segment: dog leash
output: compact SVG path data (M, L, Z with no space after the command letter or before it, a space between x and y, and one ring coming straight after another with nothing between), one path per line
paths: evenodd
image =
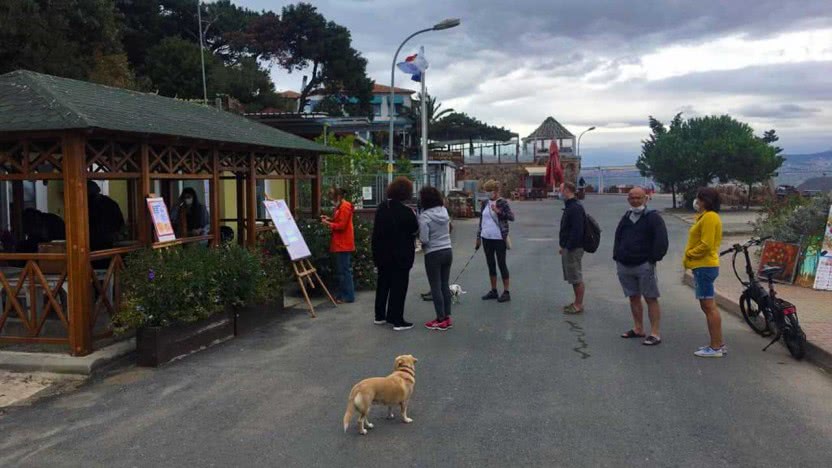
M462 274L467 268L470 263L476 255L478 251L478 248L472 255L466 263L463 268L451 284L456 284L459 278Z

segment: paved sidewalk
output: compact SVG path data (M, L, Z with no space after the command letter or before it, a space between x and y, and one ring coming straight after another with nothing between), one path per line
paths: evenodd
M749 211L742 210L734 211L727 210L719 213L723 224L723 232L725 236L740 236L744 235L749 236L752 234L753 230L751 223L757 219L759 212L753 210ZM682 212L674 210L665 210L665 214L673 216L688 224L693 224L697 213L691 212Z
M832 291L823 291L805 288L799 286L776 283L775 287L779 297L792 303L797 307L800 323L806 334L809 345L807 358L832 372L832 306ZM742 292L742 286L734 275L731 265L731 256L727 255L721 259L720 275L715 283L717 295L717 301L721 308L736 315L741 316L738 300ZM725 250L735 243L745 241L748 237L727 237L723 239L721 250ZM688 270L685 274L684 283L693 286L692 275ZM738 258L737 266L742 276L744 272L744 261ZM756 271L758 259L757 255L752 255L752 261ZM761 338L761 347L766 344Z

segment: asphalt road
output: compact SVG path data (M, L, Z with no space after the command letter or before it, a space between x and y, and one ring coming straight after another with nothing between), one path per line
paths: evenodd
M810 364L794 362L781 346L761 353L764 340L751 333L737 318L723 314L729 357L705 361L691 354L708 340L704 320L690 289L680 283L679 253L686 238L686 226L668 216L672 251L660 266L664 310L663 345L651 348L617 336L631 325L626 301L619 288L611 259L611 233L626 204L623 197L594 197L585 203L605 229L600 252L586 256L587 314L575 317L561 315L560 306L569 302L571 290L563 281L555 241L561 201L514 203L517 220L512 226L514 248L509 252L513 300L505 305L478 299L488 286L484 259L479 254L460 281L467 293L455 311L455 328L447 332L431 332L421 328L399 333L372 324L372 293L361 293L358 303L323 311L312 321L299 312L231 341L158 370L132 368L98 379L74 392L0 415L0 466L511 466L832 466L832 378ZM388 374L395 356L409 352L418 357L416 390L409 413L416 421L409 425L383 419L381 407L372 412L377 427L366 436L342 432L341 421L350 387L363 377ZM419 255L412 276L406 316L418 324L432 317L432 307L417 296L427 288ZM456 223L454 275L472 253L474 222Z

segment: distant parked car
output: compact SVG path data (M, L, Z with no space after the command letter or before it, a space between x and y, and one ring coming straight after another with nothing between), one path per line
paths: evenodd
M819 196L824 192L820 190L804 190L800 192L802 196L807 198Z
M793 195L799 195L800 191L795 187L791 185L780 185L776 187L775 193L777 197L785 197Z

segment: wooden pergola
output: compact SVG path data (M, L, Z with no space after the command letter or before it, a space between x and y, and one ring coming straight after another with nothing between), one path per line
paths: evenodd
M140 249L194 243L219 244L221 225L235 227L239 243L255 248L259 234L270 229L258 215L258 181L280 181L292 212L297 212L303 194L313 215L320 211L320 155L338 151L233 114L189 102L19 70L0 76L0 185L10 199L7 222L13 237L22 238L25 182L64 184L62 197L50 189L50 203L62 204L66 238L64 252L41 253L0 252L0 343L48 343L67 344L72 355L83 355L92 352L95 341L113 334L110 319L120 304L119 278L126 255ZM205 204L210 213L210 234L163 243L156 242L144 199L154 193L163 195L169 206L174 202L176 184L202 182L210 194ZM126 238L108 250L90 251L87 180L118 184L126 190L122 201L126 212ZM222 217L223 202L236 197L236 217ZM230 192L221 198L222 188Z

